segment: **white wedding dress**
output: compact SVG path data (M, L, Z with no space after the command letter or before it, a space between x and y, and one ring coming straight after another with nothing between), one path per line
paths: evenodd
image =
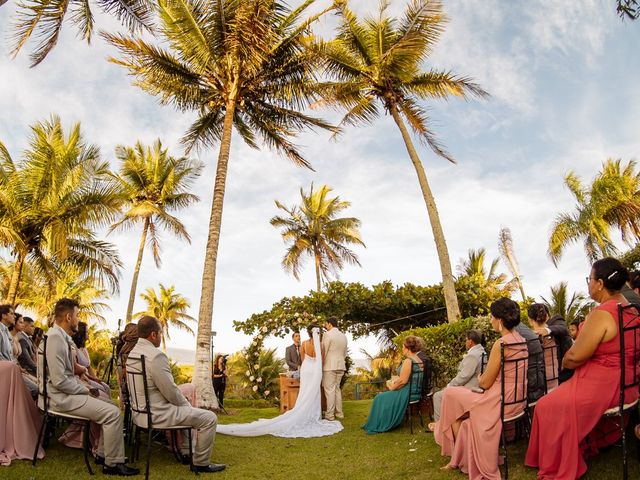
M300 369L300 389L294 408L277 417L270 419L262 419L246 424L230 424L217 426L217 433L234 436L251 437L265 435L271 435L279 437L296 438L306 438L332 435L342 430L344 426L338 421L321 420L321 394L322 364L320 353L319 329L314 328L312 333L316 357L305 356Z

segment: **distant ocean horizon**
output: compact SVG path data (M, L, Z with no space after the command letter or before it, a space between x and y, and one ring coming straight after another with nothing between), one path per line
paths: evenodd
M194 365L195 361L195 350L182 348L167 347L167 355L171 360L179 365ZM354 358L354 367L363 368L370 369L370 363L368 359L364 358Z

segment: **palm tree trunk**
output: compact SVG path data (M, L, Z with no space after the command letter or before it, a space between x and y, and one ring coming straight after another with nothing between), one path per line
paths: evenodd
M21 276L24 263L26 258L26 254L19 252L17 256L10 282L10 284L7 296L7 303L15 307L16 300Z
M150 221L149 217L146 217L144 222L143 231L139 247L137 261L135 267L131 285L127 309L126 316L126 324L131 322L133 307L134 307L135 297L140 269L147 237Z
M235 107L235 95L232 94L227 102L221 142L218 158L209 228L202 279L198 324L194 378L199 407L207 409L218 408L218 402L214 393L211 378L211 342L213 303L215 290L215 276L224 198L227 175Z
M460 313L453 275L447 246L435 201L431 190L422 164L415 149L409 133L395 105L390 109L394 120L400 130L408 152L417 174L419 182L427 209L439 260L443 282L443 291L447 314L448 322L452 323L460 319Z
M315 267L317 286L317 291L320 292L322 286L321 282L320 267L320 257L317 253L314 255L315 261Z

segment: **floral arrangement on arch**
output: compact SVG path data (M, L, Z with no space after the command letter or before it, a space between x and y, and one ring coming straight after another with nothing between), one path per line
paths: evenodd
M283 313L267 320L265 324L258 328L258 332L253 338L249 346L243 349L241 353L246 361L247 369L243 378L243 385L251 390L252 394L255 398L261 398L276 401L274 387L278 385L280 371L285 361L274 362L275 349L269 350L264 350L264 341L267 337L272 336L283 338L288 334L305 329L309 326L314 324L320 326L323 322L322 317L304 312L294 312L289 314Z

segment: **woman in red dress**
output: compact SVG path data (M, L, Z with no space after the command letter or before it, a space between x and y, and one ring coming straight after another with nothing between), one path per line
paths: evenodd
M595 447L616 441L619 435L600 437L598 441L587 441L587 437L599 423L602 415L606 410L618 404L620 392L620 347L618 333L618 303L628 304L620 292L628 278L628 271L616 259L606 258L595 262L587 279L589 294L599 305L592 310L581 328L575 343L564 357L563 367L576 369L572 378L538 401L535 410L530 441L525 460L526 465L538 468L538 478L548 480L574 480L584 475L587 470L585 458ZM633 357L633 342L626 342L627 365L632 369L636 363ZM636 311L625 310L624 324L637 323ZM638 398L638 390L627 392L625 403Z

